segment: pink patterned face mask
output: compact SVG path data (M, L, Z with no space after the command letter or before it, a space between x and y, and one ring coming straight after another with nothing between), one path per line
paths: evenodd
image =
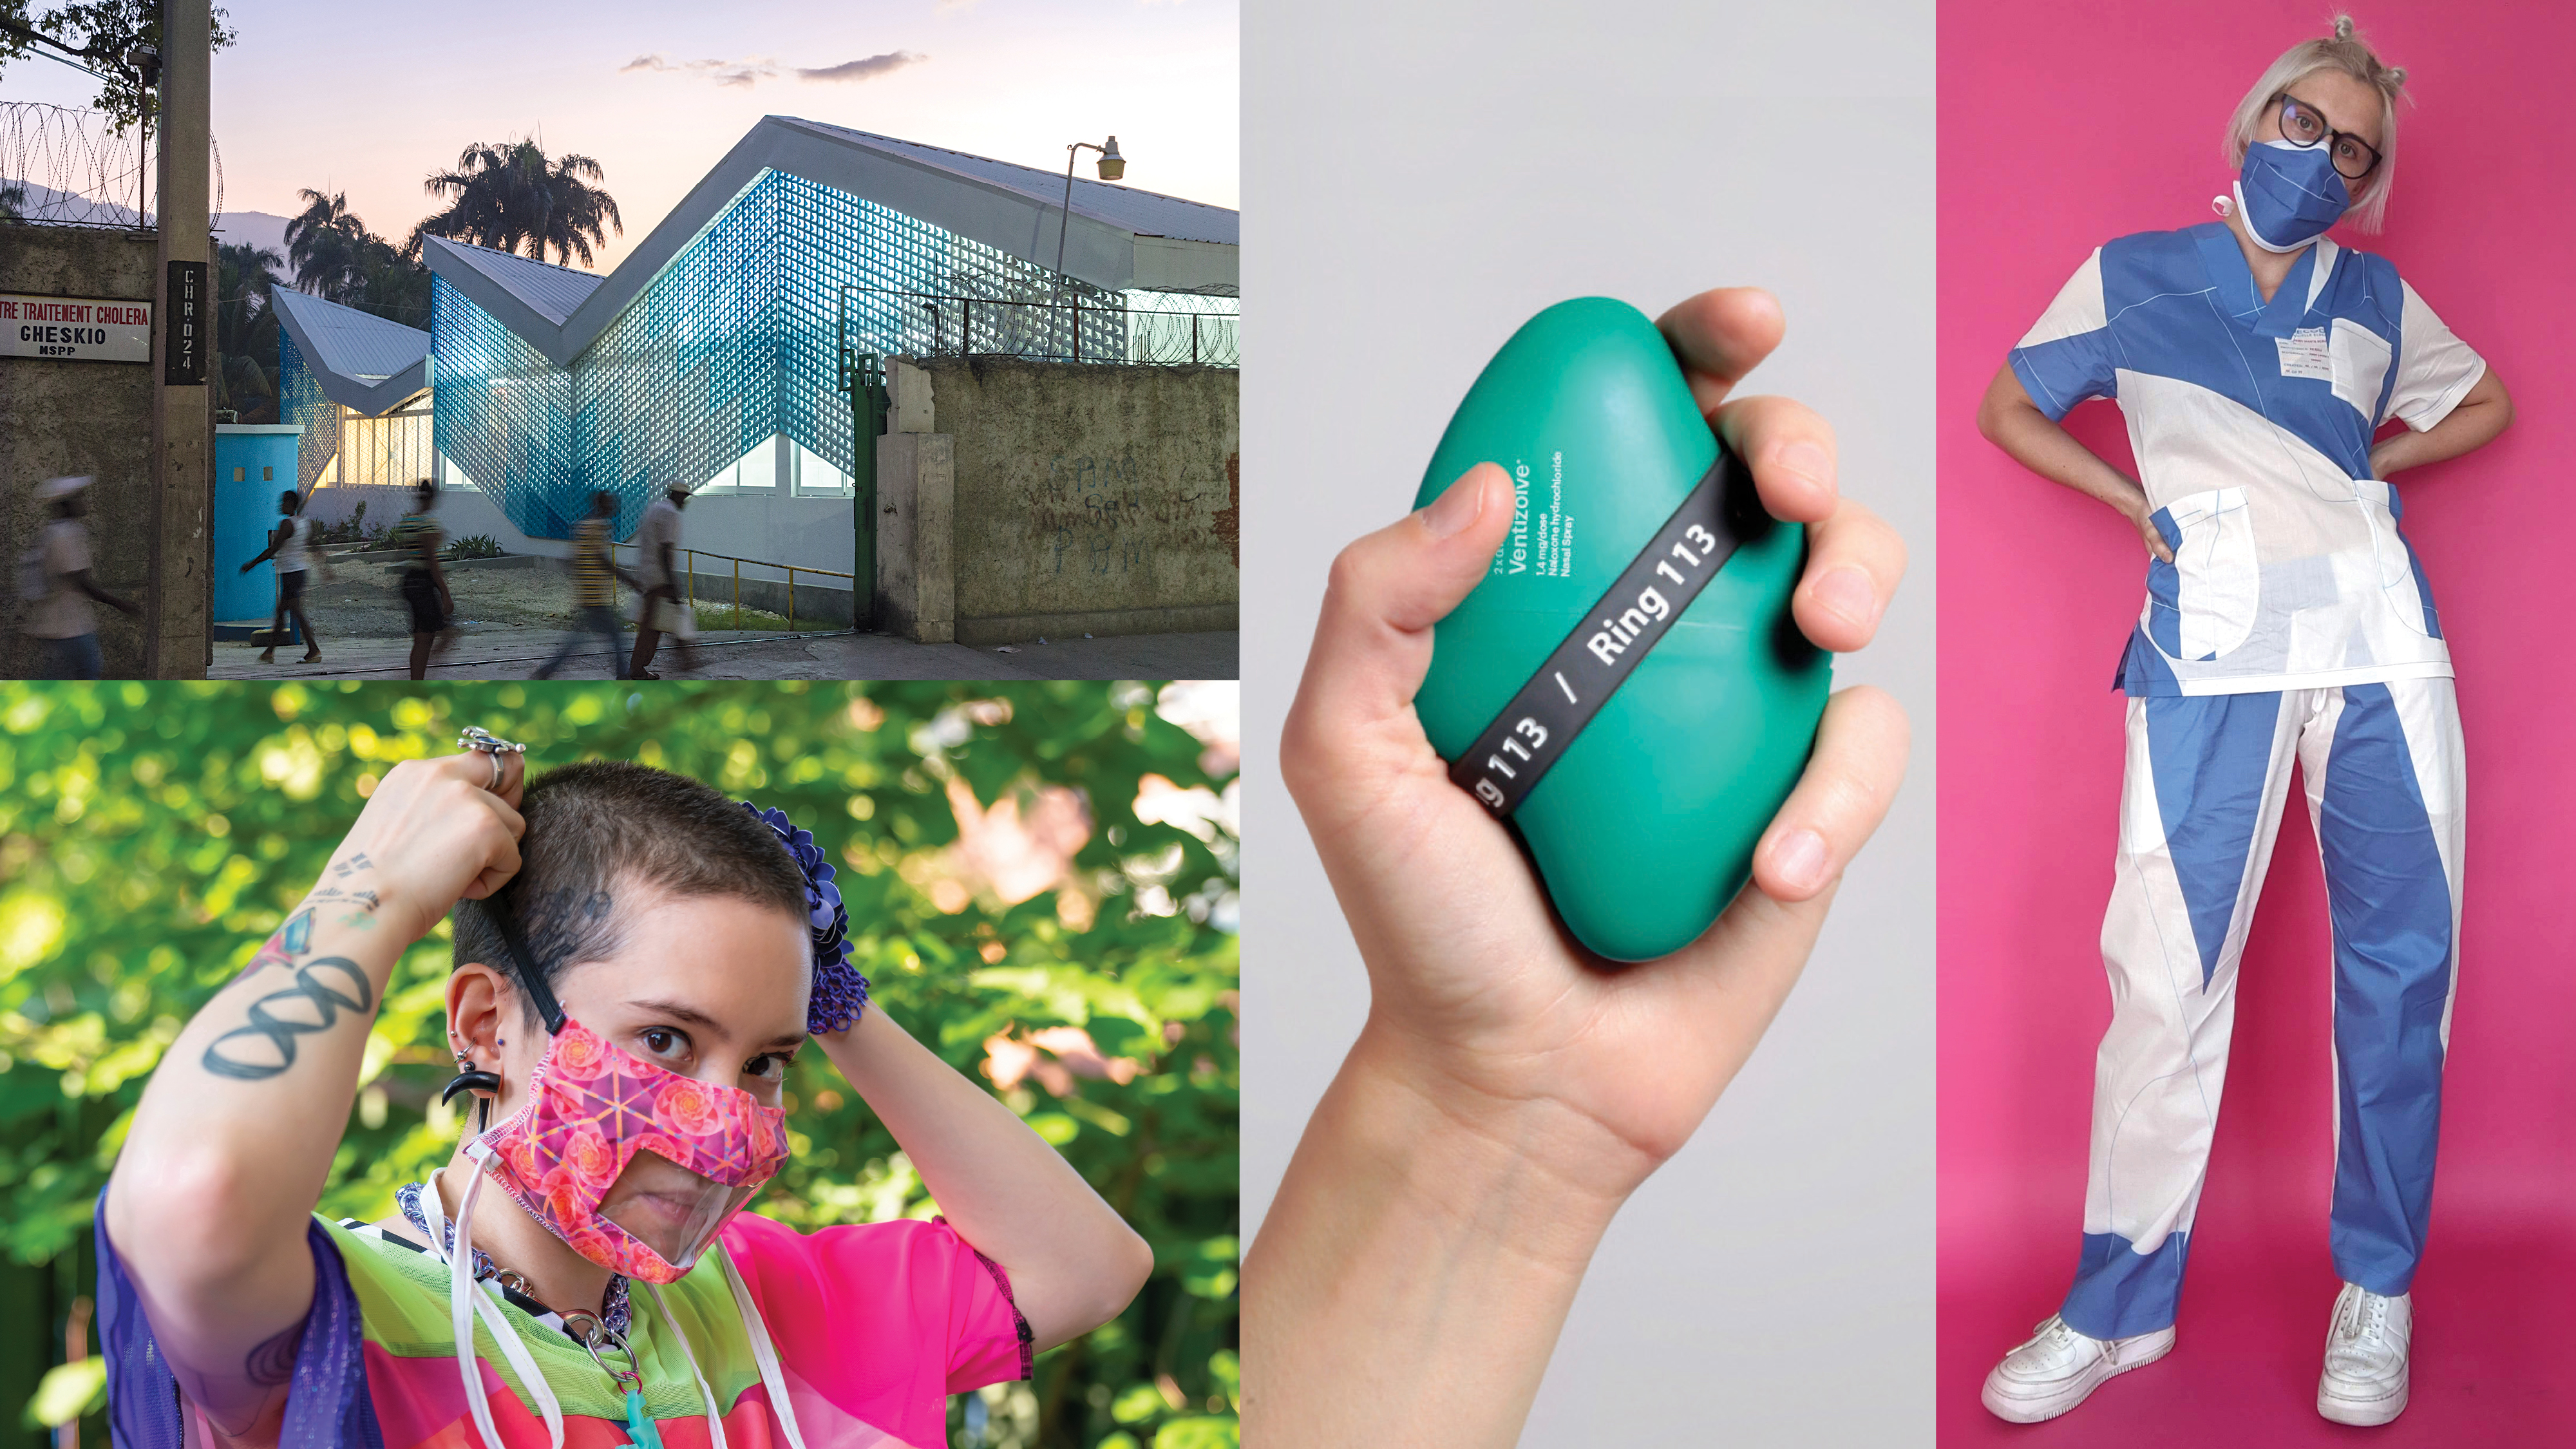
M748 1091L686 1077L628 1052L567 1016L507 911L493 914L550 1042L530 1078L527 1101L508 1121L470 1137L465 1150L513 1199L566 1244L602 1267L653 1284L672 1283L690 1271L721 1227L788 1156L782 1109L764 1105ZM467 1210L460 1207L457 1253L464 1253Z
M528 1101L510 1120L481 1135L491 1175L519 1204L584 1257L616 1272L652 1283L674 1282L690 1269L723 1224L788 1156L781 1109L763 1105L748 1090L705 1083L654 1064L610 1043L577 1021L565 1018L531 1077Z

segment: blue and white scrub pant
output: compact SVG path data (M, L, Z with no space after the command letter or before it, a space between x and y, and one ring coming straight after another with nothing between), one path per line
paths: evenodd
M2077 1332L2110 1340L2172 1325L2218 1112L2242 953L2297 760L2321 854L2332 927L2336 1163L2329 1244L2341 1278L2383 1295L2407 1292L2425 1240L2437 1145L2441 1083L2455 985L2464 834L2464 761L2453 680L2436 678L2268 693L2130 699L2117 877L2101 937L2115 1011L2098 1053L2082 1261L2061 1315Z

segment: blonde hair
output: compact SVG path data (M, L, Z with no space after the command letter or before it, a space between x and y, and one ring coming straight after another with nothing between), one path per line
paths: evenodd
M2378 164L2354 196L2349 218L2361 232L2379 231L2395 170L2398 121L2396 102L2404 93L2405 69L2384 65L2365 40L2359 37L2349 14L2335 17L2332 38L2306 40L2284 52L2257 80L2237 107L2229 125L2222 151L2230 169L2239 168L2273 99L2307 76L2331 69L2373 87L2382 99L2382 119Z

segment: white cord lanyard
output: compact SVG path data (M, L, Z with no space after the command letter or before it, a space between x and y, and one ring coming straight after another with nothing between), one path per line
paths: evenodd
M419 1197L429 1227L430 1251L450 1267L451 1326L464 1388L475 1424L489 1449L509 1449L497 1432L473 1348L471 1316L478 1311L508 1362L528 1389L547 1425L551 1449L564 1449L564 1435L560 1405L517 1333L490 1295L476 1289L470 1267L472 1260L470 1223L492 1149L478 1139L468 1143L464 1151L477 1168L458 1208L453 1253L442 1247L446 1235L443 1206L435 1179ZM777 1357L763 1319L734 1263L718 1249L720 1264L743 1323L771 1408L778 1418L789 1449L806 1449ZM655 1284L645 1284L656 1310L668 1325L701 1391L709 1429L710 1449L727 1449L723 1417L684 1333ZM640 1413L640 1377L610 1373L615 1377L630 1379L630 1420Z

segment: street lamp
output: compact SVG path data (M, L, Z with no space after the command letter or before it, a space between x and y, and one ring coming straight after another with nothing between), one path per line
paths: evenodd
M1105 146L1079 142L1069 144L1063 208L1060 221L1057 268L1060 292L1062 287L1066 234L1069 229L1070 200L1074 166L1079 149L1091 149L1100 153L1096 166L1099 179L1114 182L1122 179L1126 160L1119 152L1116 138L1113 134L1108 137Z

